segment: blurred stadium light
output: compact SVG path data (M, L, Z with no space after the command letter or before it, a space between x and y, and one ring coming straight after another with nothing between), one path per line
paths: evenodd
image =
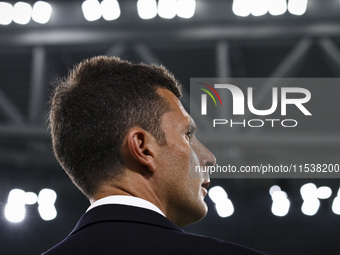
M231 201L228 197L227 192L220 186L215 186L210 189L208 194L209 194L210 199L215 203L215 207L217 212L219 216L223 218L231 216L234 212L234 207Z
M50 189L45 189L41 190L38 196L38 205L39 203L38 210L40 215L43 220L47 221L55 219L57 215L57 213L56 209L54 205L57 197L57 195L55 191Z
M57 214L56 209L54 205L56 201L57 195L55 191L50 189L42 189L38 196L33 192L26 192L21 189L12 189L9 193L7 203L5 207L5 217L9 222L16 223L22 222L25 218L26 214L26 210L25 205L33 205L38 203L38 211L42 219L46 221L52 220L56 218Z
M196 5L196 1L194 0L177 0L177 16L183 18L187 18L185 19L191 18L194 16L195 12Z
M95 0L87 0L82 3L82 8L83 14L86 20L89 21L95 21L103 17L104 20L110 21L118 19L120 16L121 12L119 4L117 0L104 0L100 3L99 1Z
M171 19L175 17L176 15L176 2L178 1L174 0L159 0L158 5L158 15L163 18L166 19Z
M254 16L262 16L269 12L269 5L270 1L266 0L255 0L257 1L252 1L250 6L251 8L250 13Z
M82 8L83 14L86 20L89 21L94 21L100 19L102 14L101 13L101 7L99 1L95 0L87 0L82 3Z
M0 2L0 24L2 25L6 25L10 24L13 20L13 12L14 14L13 6L11 4L4 2Z
M26 192L25 195L25 204L28 205L33 205L37 203L38 199L37 194L36 194L33 192Z
M301 207L301 210L305 215L312 216L316 214L320 206L320 202L318 199L318 191L316 185L313 183L307 183L301 187L300 192L304 202L303 203Z
M298 15L302 15L306 12L308 3L308 0L289 0L288 5L288 10L291 14Z
M291 14L298 15L302 15L307 11L308 0L288 0L288 7L286 0L234 0L233 3L232 9L235 15L242 17L246 17L251 14L254 16L262 16L269 12L271 15L275 16L284 14L288 10Z
M282 191L280 187L276 185L275 185L270 188L269 192L273 201L271 209L272 213L276 216L282 217L287 215L289 211L290 206L290 202L289 200L286 192Z
M250 15L251 11L250 7L252 3L252 0L234 0L233 2L232 9L235 15L243 17L246 17Z
M37 1L33 6L33 7L29 4L25 2L17 2L13 7L10 3L4 2L0 2L0 25L9 25L13 21L18 24L25 25L29 23L31 19L36 22L42 24L46 24L50 20L52 12L52 8L50 4L46 2L42 1Z
M26 214L25 203L25 191L24 191L20 189L15 189L11 190L8 196L8 200L6 205L5 208L5 216L7 220L13 223L18 223L24 220Z
M287 10L287 4L286 0L271 0L269 3L269 13L274 16L280 15L284 14Z
M143 19L151 19L157 16L157 4L156 0L138 0L137 5L138 15Z
M23 2L18 2L14 5L13 20L13 21L17 23L18 24L24 25L29 23L30 20L32 15L32 8L30 4Z
M36 22L41 24L45 24L50 20L52 12L52 8L50 4L46 2L40 1L39 1L34 4L32 12L32 19Z
M103 0L101 3L101 11L103 19L110 21L115 20L119 18L121 13L120 7L118 1L114 0Z
M326 186L322 186L317 189L317 197L320 199L327 199L331 197L332 193L332 191L330 187Z
M337 195L334 200L332 204L332 210L334 214L340 215L340 187L337 194Z

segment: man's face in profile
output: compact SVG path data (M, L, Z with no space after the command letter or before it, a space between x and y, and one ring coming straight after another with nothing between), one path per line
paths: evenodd
M184 108L176 96L170 90L159 88L158 93L167 101L170 106L170 111L165 112L161 120L161 127L165 134L167 142L166 146L160 146L156 159L158 168L162 177L162 185L161 189L164 194L167 216L171 220L179 226L185 226L201 219L207 214L207 206L204 201L210 181L207 173L201 173L191 177L190 171L194 172L195 166L215 165L215 156L195 138L196 125Z

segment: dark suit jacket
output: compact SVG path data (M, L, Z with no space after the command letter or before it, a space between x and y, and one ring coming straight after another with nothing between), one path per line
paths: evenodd
M82 255L97 254L106 255L120 254L145 254L149 255L156 254L173 254L177 255L192 254L211 254L216 255L220 254L255 255L260 255L261 253L245 247L213 238L197 235L185 232L169 220L156 212L146 209L124 205L104 205L93 208L82 216L75 228L67 238L45 253L43 255L66 255L70 254L74 255L78 254Z

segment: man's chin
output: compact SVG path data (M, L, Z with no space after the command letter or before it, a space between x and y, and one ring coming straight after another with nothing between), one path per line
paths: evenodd
M202 219L207 215L208 211L208 207L206 203L204 202L203 201L204 206L204 210L202 214L203 215L201 219Z
M188 225L199 221L203 219L207 214L208 212L208 208L207 204L204 201L200 204L199 209L198 207L196 211L195 209L195 214L193 214L192 221L192 222L188 224Z
M190 207L186 206L185 208L181 208L184 210L179 210L183 213L181 213L179 218L173 219L173 222L180 227L182 227L190 225L201 220L206 216L208 211L208 207L206 203L204 201L202 197L201 199L191 206ZM179 216L178 212L176 216Z

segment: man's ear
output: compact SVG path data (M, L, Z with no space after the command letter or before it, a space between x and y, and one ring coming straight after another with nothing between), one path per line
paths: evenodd
M148 132L143 129L138 127L134 127L128 131L127 137L127 143L129 151L132 157L139 162L139 163L148 167L150 171L154 172L156 168L154 157L155 153L155 146L157 143L156 139Z

